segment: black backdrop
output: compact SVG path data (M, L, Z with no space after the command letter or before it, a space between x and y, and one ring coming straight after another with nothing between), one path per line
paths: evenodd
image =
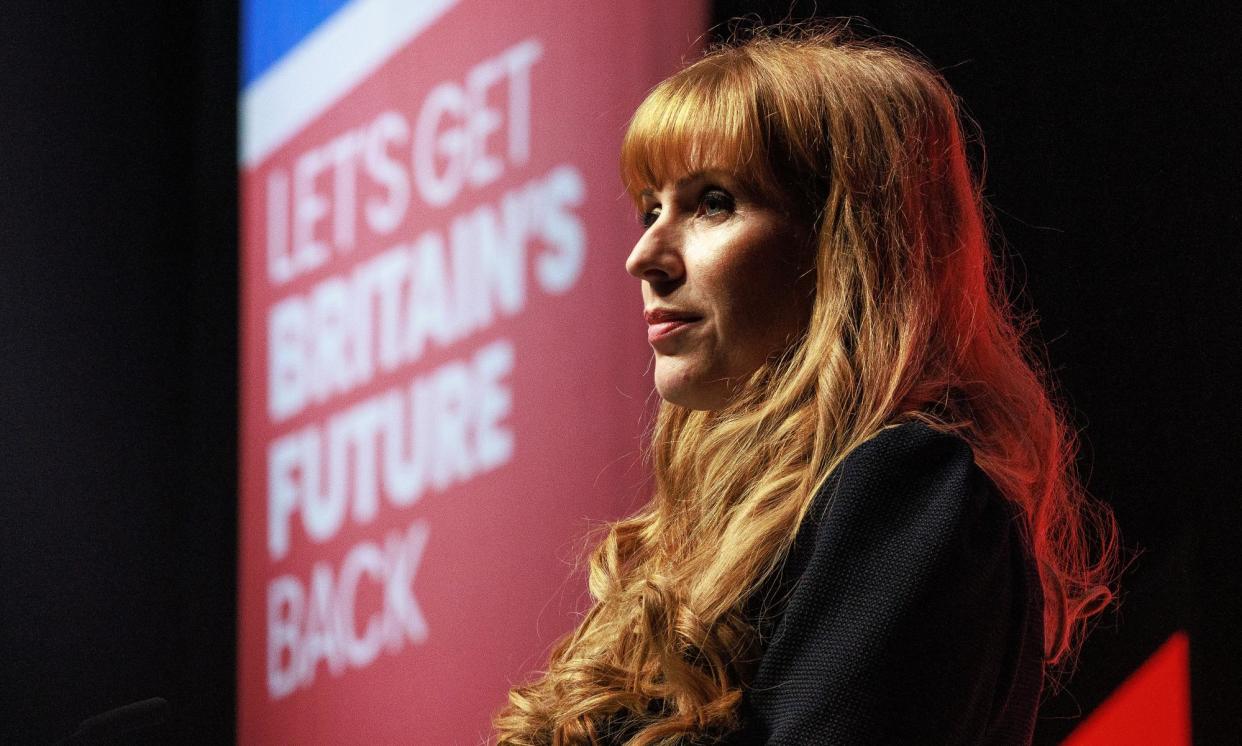
M217 743L232 738L236 523L236 8L210 3L17 4L0 13L0 742L47 742L68 734L85 717L147 696L171 701L171 720L150 738ZM1235 482L1238 303L1238 150L1233 110L1242 98L1232 36L1239 27L1238 12L1009 6L937 8L928 3L718 2L714 18L855 15L917 47L943 70L983 130L988 156L987 191L1015 264L1013 282L1040 312L1042 337L1086 443L1081 466L1091 491L1115 505L1128 548L1140 550L1126 577L1121 607L1095 630L1065 691L1047 700L1036 741L1055 744L1176 628L1190 631L1196 744L1235 743L1242 732L1239 618L1242 578L1234 548L1242 525Z

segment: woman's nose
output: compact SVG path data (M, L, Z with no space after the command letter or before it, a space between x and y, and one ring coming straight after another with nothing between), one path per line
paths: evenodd
M626 260L626 271L636 278L654 283L679 279L684 271L679 245L673 227L658 219L657 222L649 227L635 245Z

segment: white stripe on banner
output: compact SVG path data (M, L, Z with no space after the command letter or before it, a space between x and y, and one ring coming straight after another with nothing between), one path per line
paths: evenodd
M459 0L353 0L336 12L261 76L243 90L239 112L239 157L242 167L253 167L291 138L451 8Z

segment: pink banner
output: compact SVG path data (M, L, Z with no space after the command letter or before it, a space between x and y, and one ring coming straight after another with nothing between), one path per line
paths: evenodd
M586 601L582 575L572 568L589 525L630 511L642 497L644 474L637 460L643 417L652 397L638 283L624 273L623 261L639 230L615 170L625 120L648 88L691 53L706 21L702 3L602 2L489 3L477 0L450 4L354 80L343 76L359 46L343 46L324 57L325 38L358 39L360 31L342 26L369 9L346 6L312 51L321 56L255 95L280 97L279 112L323 97L320 82L344 87L304 120L243 143L239 740L244 743L468 743L482 739L510 684L544 663L549 643L571 627Z

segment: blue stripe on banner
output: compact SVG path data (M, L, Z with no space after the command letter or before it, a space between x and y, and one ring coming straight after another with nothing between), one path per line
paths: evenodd
M241 84L242 90L260 76L340 8L348 4L351 0L243 0L241 23Z
M297 133L361 81L374 73L389 58L452 9L459 0L349 0L296 42L265 70L246 83L240 93L239 112L240 142L239 156L241 164L254 165Z

